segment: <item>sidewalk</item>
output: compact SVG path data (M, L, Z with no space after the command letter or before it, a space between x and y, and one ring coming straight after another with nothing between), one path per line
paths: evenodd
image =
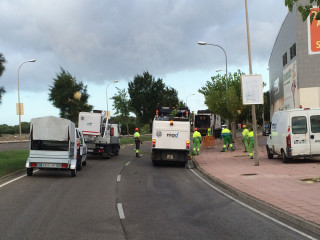
M268 159L265 146L267 137L259 134L259 166L254 166L254 160L249 158L249 153L243 153L244 147L240 139L235 144L236 149L233 153L229 150L225 152L220 152L222 145L222 141L216 138L216 146L212 149L202 149L199 156L195 156L195 162L199 169L214 180L233 192L242 194L259 203L266 210L286 220L296 224L315 233L320 234L320 182L307 181L305 179L320 178L320 161L304 160L300 160L287 164L282 163L282 159L276 156L272 159Z

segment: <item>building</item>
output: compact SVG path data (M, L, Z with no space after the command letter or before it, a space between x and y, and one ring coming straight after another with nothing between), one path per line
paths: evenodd
M270 102L270 113L272 118L273 112L301 107L306 108L320 107L320 21L314 19L311 25L309 18L303 23L301 16L294 5L293 11L288 13L281 27L275 42L269 61L269 70ZM309 4L309 0L302 0L300 4ZM320 11L316 8L311 11Z

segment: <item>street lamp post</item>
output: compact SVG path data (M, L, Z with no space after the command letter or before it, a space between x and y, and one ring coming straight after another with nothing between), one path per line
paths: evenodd
M224 49L225 48L223 48L220 46L216 44L213 44L205 42L199 41L198 44L201 45L209 45L218 47L223 50L224 54L225 54L225 58L226 72L226 89L228 89L228 77L227 62L227 55Z
M186 98L186 107L188 107L187 101L188 97L193 96L191 95L196 95L194 94L189 94Z
M31 62L35 62L36 60L37 59L32 59L27 61L26 61L21 64L18 69L18 107L17 107L19 118L19 132L20 142L22 141L21 134L21 108L20 97L19 82L19 73L20 69L22 66L23 65L26 63Z
M119 81L117 80L113 80L115 81L111 82L107 85L106 92L106 97L107 111L107 117L109 118L108 103L108 97L107 92L108 88L111 83L116 83Z
M257 129L256 111L254 103L253 105L252 103L252 123L254 135L254 152L255 152L254 156L255 166L259 166L259 150L258 146ZM245 0L246 21L247 35L248 52L249 68L249 72L251 76L252 74L252 63L251 56L250 37L249 24L247 6L247 0Z
M225 68L226 74L226 90L228 90L228 77L227 62L227 55L224 49L225 48L223 48L220 46L216 44L206 43L208 42L199 41L198 44L201 45L209 45L218 47L223 50L223 51L225 55L225 64L226 70ZM227 119L227 125L229 125L229 121Z

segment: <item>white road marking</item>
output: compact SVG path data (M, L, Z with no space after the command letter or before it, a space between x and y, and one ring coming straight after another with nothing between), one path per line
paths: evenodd
M24 175L19 177L18 177L7 182L2 184L1 186L0 184L0 188L5 186L11 183L24 177L28 175ZM37 172L39 170L36 170L33 172Z
M206 180L203 178L192 169L190 169L192 172L204 182L212 188L218 192L238 203L247 208L269 219L299 234L309 239L313 240L317 240L317 239L298 230L278 220L271 217L256 209L238 200L222 191L214 186Z
M126 163L125 166L127 166L132 162L130 161Z
M118 175L117 177L117 181L120 182L121 180L121 175Z
M122 205L121 203L117 203L117 206L119 214L120 219L125 219L125 217Z

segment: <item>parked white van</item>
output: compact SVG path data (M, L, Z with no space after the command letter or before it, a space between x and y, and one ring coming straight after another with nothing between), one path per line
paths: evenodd
M272 159L274 155L281 155L284 163L288 163L291 159L300 158L312 157L320 155L320 108L314 109L307 108L303 109L294 109L276 112L274 114L270 126L269 135L267 141L267 150L268 158Z
M47 117L33 118L30 124L30 147L29 156L26 162L27 175L32 177L34 168L43 169L51 169L70 170L72 177L76 176L77 170L81 170L82 166L86 165L86 154L87 152L85 143L81 131L75 128L75 124L69 120L52 116Z

